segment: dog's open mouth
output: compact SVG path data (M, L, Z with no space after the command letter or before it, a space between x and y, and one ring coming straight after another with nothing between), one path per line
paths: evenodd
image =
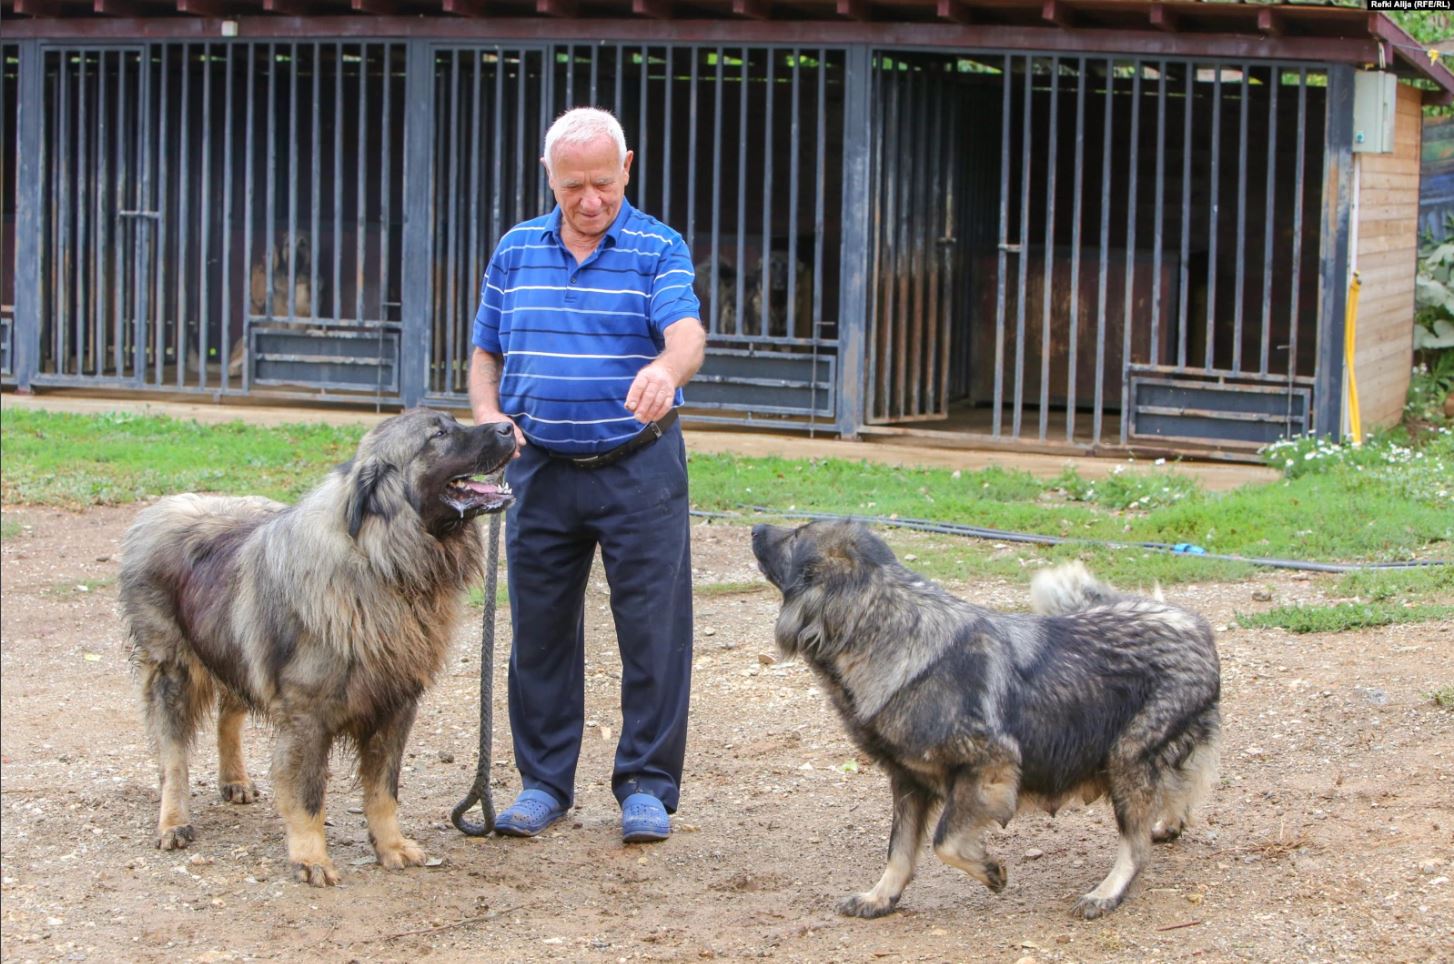
M465 517L501 511L514 501L514 495L508 483L503 480L503 465L493 472L459 476L448 481L441 499Z

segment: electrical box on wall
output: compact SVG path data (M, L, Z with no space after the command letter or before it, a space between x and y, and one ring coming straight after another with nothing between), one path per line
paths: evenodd
M1387 153L1394 149L1394 129L1397 89L1397 79L1393 74L1379 71L1356 71L1354 75L1353 141L1352 152Z

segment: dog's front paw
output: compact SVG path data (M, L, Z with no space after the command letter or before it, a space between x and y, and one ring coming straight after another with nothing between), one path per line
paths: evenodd
M156 842L157 849L170 850L183 849L195 840L195 831L189 823L160 830Z
M251 804L259 798L259 794L256 784L251 781L244 782L224 782L219 785L220 796L223 801L238 804Z
M1090 894L1086 894L1077 901L1073 910L1073 915L1087 920L1091 920L1104 916L1119 906L1123 898L1104 899L1094 897Z
M415 841L405 838L400 838L396 842L387 846L376 846L376 855L379 864L387 869L399 869L410 866L423 866L427 860L427 856Z
M844 898L838 902L836 909L841 915L869 919L880 917L891 913L896 907L898 898L877 897L871 893L857 893Z
M1006 886L1008 878L1006 868L1001 861L987 859L983 862L981 879L987 888L996 893L1002 892Z
M292 864L293 873L296 880L317 887L333 886L339 882L340 876L330 860L325 859L317 862L296 862Z

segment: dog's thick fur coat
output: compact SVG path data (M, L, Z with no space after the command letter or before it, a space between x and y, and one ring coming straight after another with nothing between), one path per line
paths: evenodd
M753 550L765 575L784 595L775 635L784 654L802 656L820 676L854 741L881 764L889 775L894 807L887 868L874 888L841 901L842 913L872 918L892 911L909 881L935 806L944 807L932 840L937 856L999 892L1007 881L1003 864L987 855L983 836L992 824L1005 825L1020 807L1038 806L1053 814L1072 797L1089 801L1109 793L1122 839L1111 873L1075 905L1078 915L1092 919L1117 907L1148 858L1152 841L1175 839L1214 774L1219 726L1220 671L1212 631L1202 617L1156 600L1124 595L1096 581L1079 564L1040 576L1032 592L1039 614L1002 614L963 601L900 565L885 542L855 522L817 522L795 529L759 525L753 530Z
M357 750L367 824L379 863L391 868L424 863L424 853L400 832L396 817L400 760L420 696L439 670L459 617L466 584L480 573L481 540L473 516L505 507L512 497L493 483L468 478L500 470L515 451L513 427L505 423L466 428L445 414L417 408L384 421L364 436L352 461L340 467L292 507L257 497L172 496L142 511L124 538L119 598L138 665L146 725L159 754L161 791L157 847L183 848L195 837L189 813L189 751L197 726L216 704L221 798L247 804L258 797L242 759L241 725L249 709L267 718L276 732L271 771L276 804L286 824L289 857L297 878L317 886L338 882L323 839L323 803L330 749L337 737L350 741Z

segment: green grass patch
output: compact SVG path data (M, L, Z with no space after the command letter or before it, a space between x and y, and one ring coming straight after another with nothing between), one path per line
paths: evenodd
M37 504L76 509L99 504L120 504L177 492L192 491L226 494L257 494L290 501L317 483L332 466L351 458L362 433L362 427L303 424L268 427L252 426L239 421L212 426L160 416L121 413L86 415L17 409L6 413L3 424L3 475L0 479L0 496L6 504Z
M115 577L101 577L101 578L81 580L76 582L57 583L50 587L49 591L51 595L67 596L86 594L108 587L115 583Z
M24 530L24 525L17 520L6 518L0 519L0 541L9 541L20 536Z
M478 610L484 610L485 590L483 584L472 584L467 590L467 605ZM502 575L497 584L495 598L496 609L507 608L509 604L508 588L506 580Z
M1454 686L1446 686L1427 694L1428 698L1434 705L1447 710L1454 710Z
M1397 624L1454 618L1454 605L1406 605L1385 603L1344 603L1328 606L1286 606L1255 614L1239 613L1236 618L1239 625L1248 628L1281 628L1297 634L1316 632L1328 633Z
M1340 595L1376 602L1403 601L1429 596L1440 596L1454 593L1454 564L1397 570L1364 570L1348 573L1339 580L1337 590Z

